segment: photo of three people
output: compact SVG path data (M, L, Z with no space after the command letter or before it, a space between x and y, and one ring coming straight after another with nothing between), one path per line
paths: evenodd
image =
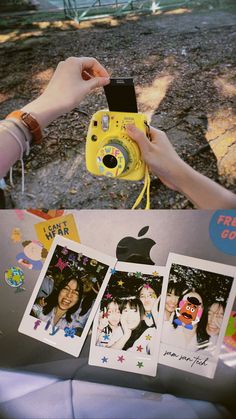
M165 305L165 311L161 341L166 344L193 352L204 350L211 352L215 350L223 322L225 310L233 281L232 277L213 272L173 263L170 270Z

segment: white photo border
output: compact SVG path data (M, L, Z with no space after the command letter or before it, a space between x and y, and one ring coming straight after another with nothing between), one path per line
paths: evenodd
M160 347L161 327L163 321L164 309L165 295L163 291L165 289L164 285L165 277L165 267L154 265L146 265L131 263L117 262L115 269L117 272L132 273L136 272L149 275L153 275L153 279L155 278L155 274L158 273L158 276L163 278L162 281L158 323L155 335L156 343L154 353L149 355L133 352L111 348L101 347L96 345L98 323L99 319L99 314L100 308L98 308L93 325L92 334L88 364L106 368L117 369L121 371L143 374L143 375L156 376L158 357Z
M180 265L205 271L212 273L224 275L232 277L232 285L229 293L222 324L215 350L214 351L214 355L209 354L209 352L204 350L193 352L169 345L161 341L161 346L159 354L159 363L168 366L210 378L214 378L216 368L220 351L228 321L234 301L236 290L236 267L211 261L173 253L169 253L166 265L166 279L165 284L166 290L165 294L167 294L167 290L171 268L173 264Z
M93 249L58 235L54 239L35 286L26 308L20 324L18 330L20 333L24 334L72 355L78 357L90 328L94 317L99 305L102 296L109 280L111 273L111 269L115 266L116 260L115 258L99 252ZM38 327L34 329L35 322L37 319L30 314L33 305L41 285L46 274L51 260L58 245L64 247L70 250L96 260L101 263L107 266L107 270L103 280L102 284L92 308L87 321L83 330L81 336L74 336L73 339L69 336L65 336L65 333L63 329L58 330L56 334L51 335L49 330L47 330L43 327Z

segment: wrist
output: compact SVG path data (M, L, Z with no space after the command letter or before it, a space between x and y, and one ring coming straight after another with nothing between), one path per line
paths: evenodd
M65 112L65 110L60 108L55 102L53 105L43 93L42 95L22 108L23 111L31 113L37 120L41 128L42 129L46 128L50 123L60 116Z
M193 172L196 172L190 166L181 159L179 158L175 165L175 167L174 174L171 175L174 183L175 189L178 192L186 195L187 192L191 187Z

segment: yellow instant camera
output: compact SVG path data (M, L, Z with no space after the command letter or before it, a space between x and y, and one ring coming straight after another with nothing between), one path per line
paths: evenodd
M100 110L93 115L90 123L86 140L86 162L87 170L94 175L111 177L134 181L143 179L145 174L145 164L141 158L141 154L138 145L127 135L125 126L131 123L148 135L148 127L146 114L138 113L116 112L105 110Z

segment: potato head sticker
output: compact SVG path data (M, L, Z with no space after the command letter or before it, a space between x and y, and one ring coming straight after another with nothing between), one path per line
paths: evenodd
M194 292L192 292L184 296L184 298L180 301L179 306L180 307L176 308L176 313L177 317L174 321L175 325L182 326L188 329L192 330L194 325L198 323L200 320L203 310L202 305L202 301L200 295Z
M24 248L22 253L17 254L16 259L21 265L29 269L41 270L41 269L43 265L42 259L46 258L48 252L47 251L39 241L34 240L32 241L26 241L22 242L23 248Z

